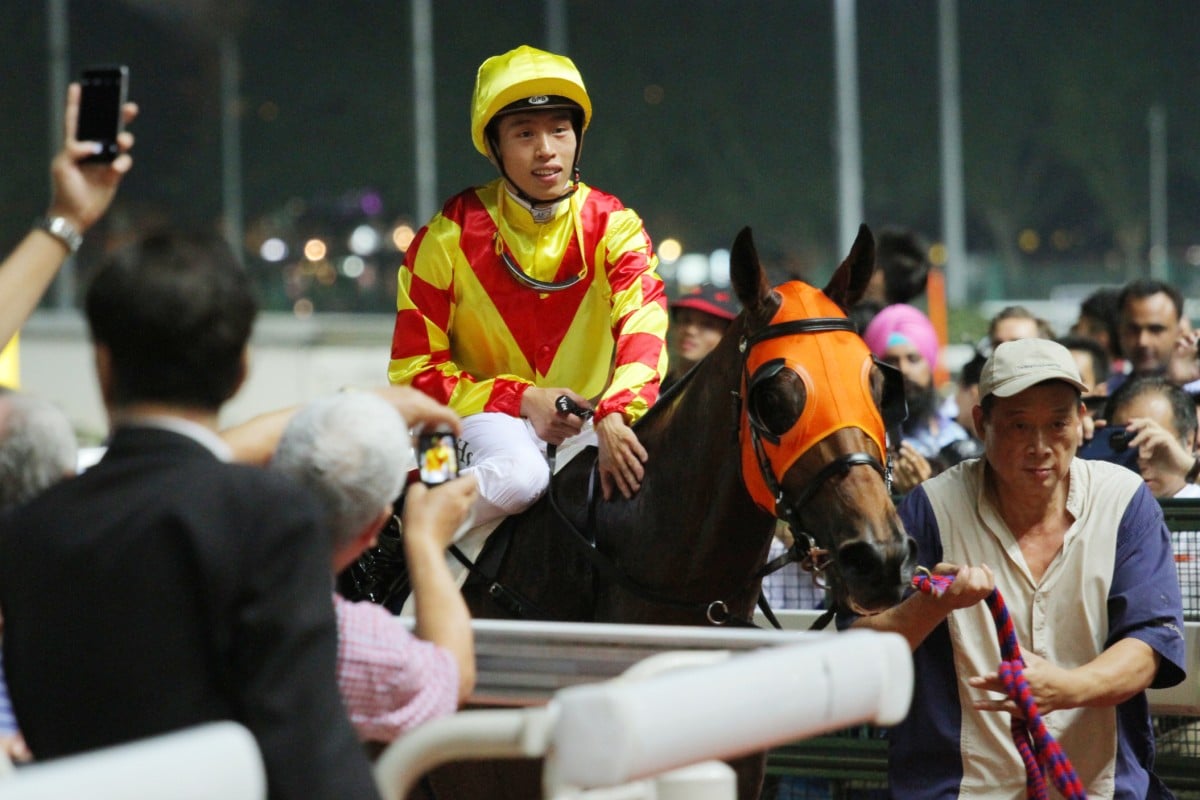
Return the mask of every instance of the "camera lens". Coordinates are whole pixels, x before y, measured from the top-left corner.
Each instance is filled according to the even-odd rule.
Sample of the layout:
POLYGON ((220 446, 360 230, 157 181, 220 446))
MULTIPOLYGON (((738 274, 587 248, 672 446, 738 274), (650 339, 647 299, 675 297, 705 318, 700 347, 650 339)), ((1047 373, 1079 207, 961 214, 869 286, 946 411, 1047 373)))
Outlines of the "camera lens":
POLYGON ((1123 452, 1128 448, 1129 434, 1125 431, 1113 431, 1110 435, 1109 443, 1112 450, 1118 453, 1123 452))

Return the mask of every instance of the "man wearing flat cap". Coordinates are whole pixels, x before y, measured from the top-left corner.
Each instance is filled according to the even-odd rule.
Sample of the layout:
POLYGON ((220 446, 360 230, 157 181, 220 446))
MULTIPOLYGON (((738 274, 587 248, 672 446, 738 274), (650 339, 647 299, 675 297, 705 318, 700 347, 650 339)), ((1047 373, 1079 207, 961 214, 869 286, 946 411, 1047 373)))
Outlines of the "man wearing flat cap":
POLYGON ((909 533, 918 543, 920 564, 955 579, 941 597, 916 592, 888 612, 855 620, 854 626, 901 632, 913 646, 916 684, 910 716, 890 734, 889 784, 894 798, 1024 798, 1026 774, 1010 733, 1010 715, 1019 711, 1001 692, 997 671, 1002 652, 985 598, 995 586, 1007 605, 1026 664, 1024 674, 1047 728, 1066 752, 1090 797, 1167 798, 1173 796, 1152 772, 1154 744, 1145 689, 1172 686, 1184 679, 1185 656, 1178 581, 1161 509, 1138 475, 1118 465, 1074 458, 1082 437, 1082 382, 1070 351, 1050 340, 1024 339, 1000 344, 983 367, 974 421, 986 447, 983 458, 968 460, 923 483, 906 497, 899 511, 909 533))

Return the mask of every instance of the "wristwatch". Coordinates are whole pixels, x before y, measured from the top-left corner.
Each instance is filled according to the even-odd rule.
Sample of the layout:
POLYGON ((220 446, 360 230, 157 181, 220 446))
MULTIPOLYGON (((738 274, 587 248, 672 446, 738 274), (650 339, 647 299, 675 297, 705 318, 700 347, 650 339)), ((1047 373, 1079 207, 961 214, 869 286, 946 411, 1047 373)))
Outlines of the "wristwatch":
POLYGON ((67 247, 69 254, 74 255, 80 247, 83 241, 83 236, 69 220, 61 216, 43 216, 34 220, 34 228, 45 232, 57 239, 67 247))

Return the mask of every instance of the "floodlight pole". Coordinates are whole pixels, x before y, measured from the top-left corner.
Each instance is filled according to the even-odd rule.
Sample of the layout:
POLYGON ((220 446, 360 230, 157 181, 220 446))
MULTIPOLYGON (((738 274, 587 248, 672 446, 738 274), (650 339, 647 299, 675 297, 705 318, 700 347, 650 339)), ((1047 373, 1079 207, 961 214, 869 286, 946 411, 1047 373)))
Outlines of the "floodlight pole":
POLYGON ((962 307, 967 301, 967 275, 965 233, 965 211, 960 99, 957 6, 957 0, 939 0, 939 51, 942 195, 942 228, 946 251, 945 267, 947 298, 951 307, 962 307))
POLYGON ((413 109, 415 150, 416 202, 417 224, 422 225, 431 218, 437 207, 437 154, 436 143, 433 33, 432 8, 430 0, 411 0, 414 100, 413 109))
POLYGON ((835 29, 835 66, 837 109, 837 147, 839 186, 839 253, 848 253, 854 242, 860 225, 864 220, 862 174, 856 39, 856 0, 833 0, 835 29))

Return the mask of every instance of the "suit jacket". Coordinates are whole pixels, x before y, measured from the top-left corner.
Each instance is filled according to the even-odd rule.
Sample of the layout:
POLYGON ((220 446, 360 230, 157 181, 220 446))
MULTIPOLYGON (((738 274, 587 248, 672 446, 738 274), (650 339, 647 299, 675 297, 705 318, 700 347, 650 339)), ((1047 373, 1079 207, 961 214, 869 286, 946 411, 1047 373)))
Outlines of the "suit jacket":
POLYGON ((369 767, 336 691, 336 618, 330 601, 330 538, 320 526, 313 501, 286 477, 263 469, 223 463, 200 443, 179 433, 148 427, 118 428, 103 460, 79 477, 64 481, 0 520, 0 605, 4 618, 4 660, 17 717, 30 748, 38 758, 50 758, 145 737, 212 720, 234 719, 254 733, 267 769, 270 798, 377 798, 369 767))

